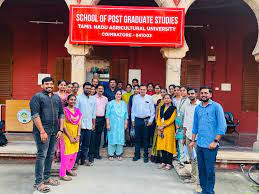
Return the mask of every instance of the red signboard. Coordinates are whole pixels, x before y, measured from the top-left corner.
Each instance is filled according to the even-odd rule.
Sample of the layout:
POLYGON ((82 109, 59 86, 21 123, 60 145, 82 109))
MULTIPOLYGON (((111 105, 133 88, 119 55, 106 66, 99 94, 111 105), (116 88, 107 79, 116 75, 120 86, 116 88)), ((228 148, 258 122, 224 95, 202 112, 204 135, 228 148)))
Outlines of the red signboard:
POLYGON ((180 8, 167 8, 145 7, 101 6, 93 6, 71 5, 70 10, 70 44, 88 44, 111 45, 145 46, 159 46, 178 47, 182 47, 184 43, 184 9, 180 8))

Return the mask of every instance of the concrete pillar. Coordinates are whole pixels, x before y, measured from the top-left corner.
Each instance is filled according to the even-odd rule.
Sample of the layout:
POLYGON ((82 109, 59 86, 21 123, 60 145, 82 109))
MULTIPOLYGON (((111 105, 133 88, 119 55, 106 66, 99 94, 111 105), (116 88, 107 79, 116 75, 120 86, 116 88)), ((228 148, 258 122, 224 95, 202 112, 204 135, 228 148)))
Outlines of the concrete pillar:
POLYGON ((184 56, 185 58, 186 53, 189 49, 185 41, 184 46, 185 47, 179 48, 172 48, 166 47, 161 49, 160 51, 165 59, 166 61, 166 87, 167 87, 171 84, 180 85, 181 79, 181 61, 184 56))
POLYGON ((86 65, 85 60, 86 62, 86 57, 84 56, 80 56, 72 55, 71 58, 72 58, 71 65, 72 63, 71 70, 71 81, 74 82, 78 82, 80 86, 80 91, 82 87, 81 87, 86 80, 86 65))
POLYGON ((258 90, 258 121, 257 136, 257 140, 258 141, 254 142, 253 146, 253 150, 257 152, 259 152, 259 87, 258 90))
POLYGON ((167 59, 166 60, 166 87, 168 88, 170 84, 180 85, 181 79, 180 81, 181 75, 181 59, 175 58, 169 59, 171 58, 167 59))

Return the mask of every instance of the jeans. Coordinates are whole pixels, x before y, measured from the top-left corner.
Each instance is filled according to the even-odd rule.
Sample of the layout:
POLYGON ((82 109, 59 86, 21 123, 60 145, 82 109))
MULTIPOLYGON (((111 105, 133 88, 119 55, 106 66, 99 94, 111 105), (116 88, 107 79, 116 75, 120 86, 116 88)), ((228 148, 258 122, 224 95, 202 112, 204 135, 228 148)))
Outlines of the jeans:
POLYGON ((150 133, 149 138, 150 145, 154 144, 153 143, 154 135, 156 127, 156 123, 155 118, 150 128, 150 132, 149 135, 150 133))
POLYGON ((136 116, 135 121, 135 155, 136 157, 140 157, 140 148, 141 140, 143 137, 144 149, 144 157, 148 157, 149 138, 149 128, 151 127, 147 127, 144 121, 144 119, 138 118, 136 116))
POLYGON ((114 156, 114 152, 116 155, 117 156, 121 156, 123 152, 123 145, 119 145, 119 144, 112 145, 108 144, 108 155, 110 156, 114 156))
POLYGON ((162 163, 172 165, 173 156, 174 155, 166 151, 162 150, 161 153, 162 151, 162 163))
POLYGON ((38 133, 33 133, 35 142, 37 147, 37 153, 35 167, 35 185, 39 185, 40 184, 44 181, 47 181, 50 177, 52 163, 56 146, 56 141, 57 143, 56 136, 54 135, 48 135, 48 139, 47 142, 43 143, 42 142, 40 138, 40 134, 38 133))
POLYGON ((89 148, 90 145, 90 141, 92 130, 85 129, 81 129, 80 143, 79 150, 76 161, 76 163, 80 163, 79 162, 80 159, 82 164, 86 159, 87 161, 89 148))
POLYGON ((202 189, 202 193, 207 194, 215 194, 214 190, 215 180, 215 166, 216 158, 218 150, 218 146, 217 148, 213 150, 206 148, 204 148, 197 146, 197 151, 198 167, 199 173, 200 185, 202 189))

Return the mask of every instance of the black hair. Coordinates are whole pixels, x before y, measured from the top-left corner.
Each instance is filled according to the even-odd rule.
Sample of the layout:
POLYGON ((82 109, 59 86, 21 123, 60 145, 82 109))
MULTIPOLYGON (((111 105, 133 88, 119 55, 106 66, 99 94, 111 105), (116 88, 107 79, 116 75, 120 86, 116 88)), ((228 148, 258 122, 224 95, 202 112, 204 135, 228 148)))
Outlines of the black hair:
POLYGON ((122 90, 118 90, 114 93, 117 94, 115 93, 120 92, 122 95, 122 90))
POLYGON ((122 83, 123 84, 125 82, 121 81, 118 81, 117 84, 122 83))
POLYGON ((201 87, 200 86, 200 91, 203 89, 208 89, 211 94, 213 93, 212 88, 206 85, 201 87))
POLYGON ((168 88, 172 87, 174 88, 177 87, 173 84, 170 84, 168 88))
POLYGON ((132 88, 132 85, 131 84, 127 84, 126 87, 129 86, 132 88))
POLYGON ((140 87, 148 87, 144 84, 141 84, 140 87))
POLYGON ((133 81, 131 82, 137 81, 135 82, 139 83, 139 80, 135 78, 131 80, 133 81))
POLYGON ((161 88, 161 92, 163 90, 167 91, 165 92, 168 93, 168 90, 165 88, 161 88))
POLYGON ((78 82, 73 82, 72 84, 73 86, 77 84, 79 88, 80 86, 78 82))
POLYGON ((167 95, 166 93, 164 97, 167 96, 169 96, 171 100, 171 95, 167 93, 167 95))
POLYGON ((85 82, 83 85, 83 89, 85 86, 91 86, 93 85, 89 82, 85 82))
POLYGON ((72 84, 71 82, 66 82, 67 85, 72 84))
POLYGON ((138 84, 133 87, 133 88, 137 87, 140 88, 140 85, 138 84))
POLYGON ((197 89, 196 89, 189 87, 187 91, 188 92, 193 90, 193 92, 194 90, 196 94, 197 93, 197 89))
POLYGON ((182 86, 178 85, 177 85, 173 88, 177 88, 181 89, 182 86))
POLYGON ((156 84, 155 87, 158 86, 159 86, 160 90, 161 88, 162 87, 158 84, 156 84))
POLYGON ((54 84, 54 79, 51 77, 46 77, 42 79, 42 86, 45 82, 49 82, 52 81, 54 84))
POLYGON ((190 88, 186 86, 181 86, 181 88, 185 88, 187 90, 190 88))
POLYGON ((114 78, 110 78, 109 83, 112 81, 115 81, 117 84, 117 80, 114 78))
POLYGON ((94 78, 93 76, 92 81, 95 79, 97 79, 99 82, 99 79, 95 77, 94 78))
POLYGON ((68 83, 64 80, 58 80, 57 84, 58 86, 63 82, 67 83, 66 84, 68 83))
POLYGON ((152 85, 153 88, 154 86, 154 84, 150 82, 150 83, 147 84, 147 86, 152 85))

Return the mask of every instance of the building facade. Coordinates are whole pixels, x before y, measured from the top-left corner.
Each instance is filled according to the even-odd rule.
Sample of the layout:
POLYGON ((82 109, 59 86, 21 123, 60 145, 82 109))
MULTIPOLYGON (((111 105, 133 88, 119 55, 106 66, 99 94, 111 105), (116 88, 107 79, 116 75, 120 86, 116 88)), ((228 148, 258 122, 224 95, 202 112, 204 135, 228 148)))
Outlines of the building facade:
POLYGON ((30 0, 22 2, 18 0, 0 0, 0 100, 2 104, 7 99, 29 99, 35 92, 40 90, 38 83, 38 74, 50 74, 57 80, 62 78, 71 81, 76 81, 81 84, 89 79, 92 74, 97 72, 107 74, 106 69, 110 77, 129 82, 130 70, 140 70, 140 78, 142 83, 158 83, 165 87, 171 84, 181 84, 198 88, 202 85, 210 85, 214 91, 214 99, 222 104, 225 111, 232 112, 240 121, 239 133, 257 135, 259 122, 258 115, 259 57, 258 28, 259 8, 259 0, 178 0, 123 0, 30 0), (135 6, 172 7, 186 8, 185 46, 181 48, 136 47, 81 45, 71 45, 68 41, 68 25, 69 7, 72 4, 90 5, 135 6))

